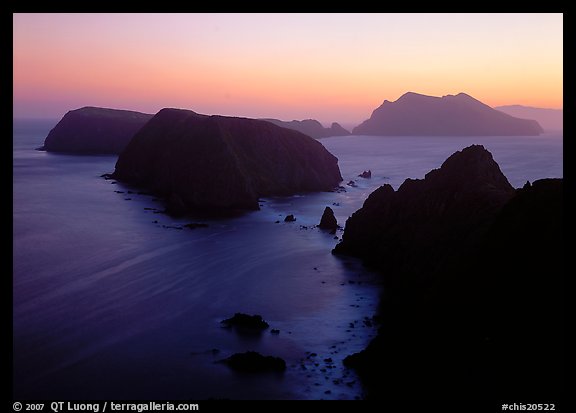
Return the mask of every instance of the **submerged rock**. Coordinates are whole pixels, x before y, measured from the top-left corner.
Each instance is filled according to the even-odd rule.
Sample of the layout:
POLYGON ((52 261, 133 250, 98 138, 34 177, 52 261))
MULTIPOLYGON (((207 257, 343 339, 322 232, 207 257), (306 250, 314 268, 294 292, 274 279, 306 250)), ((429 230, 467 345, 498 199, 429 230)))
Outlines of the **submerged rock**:
POLYGON ((205 228, 209 226, 210 225, 203 223, 188 223, 183 226, 190 229, 205 228))
POLYGON ((223 360, 223 362, 233 369, 238 371, 255 373, 260 372, 282 372, 286 370, 286 361, 279 357, 264 356, 257 352, 251 351, 243 353, 238 353, 234 354, 228 358, 223 360))

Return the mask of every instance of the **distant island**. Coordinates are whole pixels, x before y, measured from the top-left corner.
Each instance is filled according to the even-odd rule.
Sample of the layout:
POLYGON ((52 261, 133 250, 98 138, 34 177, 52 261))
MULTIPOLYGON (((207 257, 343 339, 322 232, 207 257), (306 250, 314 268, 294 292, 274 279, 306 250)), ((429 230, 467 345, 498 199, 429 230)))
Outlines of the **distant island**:
POLYGON ((277 119, 263 118, 262 120, 270 122, 282 127, 299 131, 315 139, 332 136, 345 136, 350 135, 349 131, 345 129, 336 122, 332 123, 330 128, 324 128, 319 121, 312 119, 308 119, 300 121, 296 120, 288 121, 282 121, 277 119))
POLYGON ((516 118, 494 109, 466 94, 462 93, 440 97, 429 96, 408 92, 394 102, 385 101, 381 106, 374 110, 370 118, 352 130, 352 134, 357 135, 408 136, 530 136, 542 134, 543 130, 537 121, 516 118))
POLYGON ((120 154, 134 135, 153 115, 132 111, 95 107, 84 107, 79 109, 69 111, 48 134, 43 145, 39 150, 43 150, 51 152, 57 152, 79 154, 120 154))
POLYGON ((557 131, 563 131, 563 109, 554 109, 540 108, 518 105, 507 105, 505 106, 500 106, 493 108, 509 115, 519 118, 536 120, 546 132, 557 131))
POLYGON ((337 158, 327 151, 319 142, 299 132, 277 126, 269 122, 245 118, 203 115, 187 110, 166 108, 157 113, 132 139, 117 161, 113 177, 121 181, 137 186, 144 187, 167 200, 168 211, 175 214, 200 211, 216 214, 239 210, 253 210, 259 208, 258 199, 263 196, 288 195, 302 192, 331 190, 342 181, 337 158))

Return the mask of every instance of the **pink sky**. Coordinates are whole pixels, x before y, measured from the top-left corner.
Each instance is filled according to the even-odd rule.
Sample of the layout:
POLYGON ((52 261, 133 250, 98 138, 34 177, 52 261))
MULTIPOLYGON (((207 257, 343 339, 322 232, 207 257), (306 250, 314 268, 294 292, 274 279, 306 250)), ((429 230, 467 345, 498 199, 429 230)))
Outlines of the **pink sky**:
POLYGON ((355 125, 366 119, 383 100, 395 100, 407 91, 439 96, 464 92, 491 106, 513 104, 560 109, 563 105, 563 14, 14 14, 13 19, 14 73, 13 116, 18 117, 61 117, 69 110, 85 106, 99 106, 155 113, 163 107, 181 107, 202 113, 254 117, 272 117, 284 120, 314 118, 326 124, 333 121, 355 125))

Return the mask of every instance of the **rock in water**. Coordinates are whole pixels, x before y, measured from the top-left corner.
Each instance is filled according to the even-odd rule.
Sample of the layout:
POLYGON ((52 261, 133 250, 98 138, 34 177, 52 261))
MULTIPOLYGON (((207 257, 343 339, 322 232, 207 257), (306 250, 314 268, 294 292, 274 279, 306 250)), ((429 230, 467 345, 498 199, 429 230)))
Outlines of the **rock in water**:
POLYGON ((223 320, 221 323, 229 327, 235 327, 247 329, 258 330, 263 330, 268 328, 269 324, 265 321, 263 319, 261 315, 250 315, 242 313, 235 313, 235 315, 231 318, 223 320))
POLYGON ((190 229, 205 228, 209 226, 210 225, 203 223, 188 223, 183 226, 190 229))
POLYGON ((290 214, 286 216, 284 220, 286 222, 292 222, 296 221, 296 219, 294 215, 292 214, 290 214))
POLYGON ((201 115, 191 111, 175 109, 163 109, 138 132, 116 162, 114 178, 135 185, 145 187, 167 199, 178 199, 178 210, 203 211, 214 213, 258 209, 258 198, 262 196, 289 195, 299 192, 331 190, 342 180, 336 158, 317 141, 298 132, 279 127, 267 122, 252 119, 201 115))
POLYGON ((222 361, 231 368, 238 371, 255 373, 260 372, 266 372, 270 371, 283 372, 286 368, 286 363, 281 357, 265 356, 253 351, 249 351, 244 353, 237 353, 222 361))
POLYGON ((319 224, 319 228, 334 231, 338 228, 337 220, 332 209, 330 207, 326 207, 321 218, 321 220, 319 224))
POLYGON ((368 197, 361 209, 357 211, 347 220, 342 240, 334 249, 335 253, 361 257, 368 263, 388 272, 417 273, 433 271, 445 258, 471 246, 478 235, 484 230, 498 211, 514 194, 514 190, 488 151, 482 145, 473 145, 450 156, 440 168, 427 173, 424 179, 406 179, 396 192, 389 184, 381 186, 368 197))
POLYGON ((44 145, 41 149, 52 152, 59 152, 81 154, 119 154, 125 147, 139 129, 152 118, 152 115, 131 111, 92 107, 85 107, 69 111, 49 133, 45 140, 44 145))
POLYGON ((464 93, 440 97, 426 96, 409 91, 394 102, 385 101, 381 106, 374 110, 370 118, 352 130, 354 135, 406 136, 509 136, 538 135, 543 132, 542 127, 534 120, 516 118, 494 109, 464 93))
POLYGON ((360 174, 358 176, 363 178, 370 179, 371 177, 371 170, 366 170, 368 171, 364 171, 360 174))

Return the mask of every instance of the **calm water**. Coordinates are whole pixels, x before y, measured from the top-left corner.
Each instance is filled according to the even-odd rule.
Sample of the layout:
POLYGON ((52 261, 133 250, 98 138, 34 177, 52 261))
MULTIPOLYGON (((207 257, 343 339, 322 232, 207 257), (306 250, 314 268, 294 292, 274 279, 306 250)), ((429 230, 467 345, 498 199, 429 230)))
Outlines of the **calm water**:
POLYGON ((377 276, 363 269, 357 261, 334 258, 330 253, 337 239, 310 226, 317 224, 325 206, 332 206, 340 224, 359 207, 370 192, 385 182, 397 188, 406 177, 421 178, 455 151, 477 142, 491 151, 512 184, 517 187, 541 177, 562 177, 562 136, 520 137, 335 137, 320 140, 338 159, 346 183, 353 178, 359 186, 340 193, 322 193, 263 200, 261 210, 238 218, 206 221, 210 227, 193 230, 169 228, 192 221, 174 219, 153 210, 163 207, 149 196, 126 193, 134 189, 98 177, 113 170, 116 156, 72 156, 35 151, 55 122, 15 122, 13 144, 13 196, 14 398, 121 399, 125 398, 170 399, 242 398, 255 399, 353 399, 363 392, 354 374, 341 366, 343 357, 364 348, 376 330, 363 325, 363 318, 374 316, 379 289, 377 276), (283 375, 246 375, 235 373, 216 361, 247 349, 285 358, 289 367, 283 375), (280 335, 241 336, 220 327, 219 321, 240 311, 261 314, 280 335), (365 169, 372 169, 372 180, 356 177, 365 169), (295 214, 297 222, 283 223, 286 214, 295 214), (317 361, 306 352, 318 353, 317 361))

